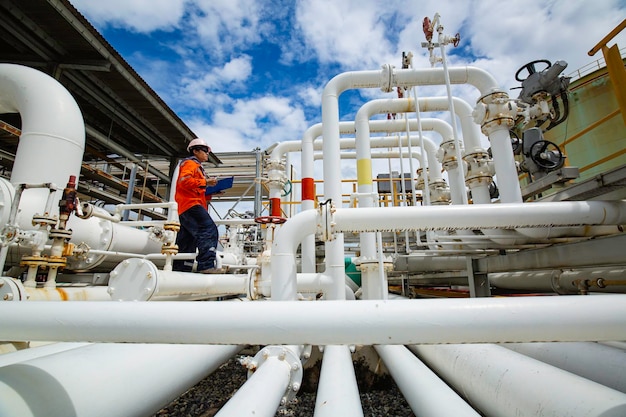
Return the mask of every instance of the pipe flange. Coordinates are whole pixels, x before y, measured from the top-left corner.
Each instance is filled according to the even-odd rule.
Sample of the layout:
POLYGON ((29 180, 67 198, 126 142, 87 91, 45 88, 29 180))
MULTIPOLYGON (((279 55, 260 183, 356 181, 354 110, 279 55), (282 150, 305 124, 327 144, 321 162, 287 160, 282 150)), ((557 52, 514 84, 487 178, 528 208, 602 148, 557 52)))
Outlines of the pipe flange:
POLYGON ((50 268, 63 268, 67 265, 67 261, 65 257, 50 256, 47 260, 47 266, 50 268))
POLYGON ((118 264, 110 274, 107 291, 113 301, 148 301, 155 292, 158 285, 158 268, 151 262, 147 260, 138 258, 129 258, 118 264))
POLYGON ((49 235, 50 238, 54 238, 67 239, 67 240, 71 239, 72 235, 72 230, 64 229, 56 229, 56 228, 50 230, 49 235))
POLYGON ((0 277, 0 300, 5 301, 23 301, 28 299, 28 294, 27 296, 26 290, 21 281, 8 277, 0 277))
POLYGON ((49 259, 45 256, 36 255, 32 255, 30 256, 25 256, 21 258, 20 264, 21 266, 32 267, 42 267, 46 265, 49 259))
POLYGON ((266 346, 259 351, 248 366, 248 378, 268 359, 271 357, 275 357, 281 361, 285 361, 290 370, 290 380, 284 395, 281 400, 281 405, 284 406, 291 402, 299 390, 300 389, 303 375, 303 368, 301 360, 292 350, 282 346, 266 346))
POLYGON ((38 225, 38 224, 43 226, 48 225, 53 226, 57 224, 57 218, 43 215, 39 215, 35 214, 37 215, 33 215, 32 221, 32 225, 34 226, 38 225))
POLYGON ((166 254, 174 255, 178 254, 179 250, 179 246, 173 243, 169 243, 171 244, 163 244, 161 250, 161 254, 163 254, 168 255, 166 254))
POLYGON ((176 222, 167 222, 163 224, 163 229, 172 231, 177 232, 180 230, 180 223, 176 222))
POLYGON ((389 64, 385 64, 381 66, 382 70, 381 69, 380 87, 381 91, 386 92, 391 92, 395 84, 396 84, 395 79, 395 66, 389 64))
POLYGON ((259 298, 259 292, 256 285, 258 277, 260 279, 260 268, 256 267, 257 268, 251 268, 248 272, 248 280, 247 293, 246 295, 249 300, 255 300, 259 298))

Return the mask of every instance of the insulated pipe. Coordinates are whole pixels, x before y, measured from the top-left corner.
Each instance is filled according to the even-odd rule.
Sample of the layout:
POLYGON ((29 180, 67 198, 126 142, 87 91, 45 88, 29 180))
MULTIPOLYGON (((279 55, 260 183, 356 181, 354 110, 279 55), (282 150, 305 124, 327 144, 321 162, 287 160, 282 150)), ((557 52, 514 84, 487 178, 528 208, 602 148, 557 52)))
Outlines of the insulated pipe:
POLYGON ((453 416, 458 417, 477 417, 481 416, 453 390, 404 346, 392 345, 376 345, 374 348, 382 360, 416 416, 427 417, 453 416))
MULTIPOLYGON (((323 151, 327 158, 324 164, 324 193, 326 201, 330 201, 336 208, 340 208, 341 202, 341 182, 339 138, 339 107, 338 100, 341 93, 348 89, 380 87, 384 91, 391 91, 394 86, 410 87, 416 85, 441 85, 448 81, 454 84, 468 83, 477 87, 483 95, 498 91, 496 80, 486 72, 477 68, 469 67, 450 68, 445 75, 443 70, 438 68, 393 70, 389 64, 379 71, 346 72, 336 76, 328 82, 324 88, 322 96, 323 151)), ((338 233, 333 240, 326 243, 326 272, 333 277, 336 287, 332 298, 341 299, 343 295, 340 295, 344 271, 344 241, 343 234, 338 233)))
POLYGON ((56 302, 0 303, 0 317, 4 318, 0 331, 0 340, 25 341, 75 341, 195 344, 202 343, 267 345, 271 344, 354 345, 437 343, 491 343, 553 341, 605 341, 626 340, 626 295, 608 294, 603 295, 537 297, 449 299, 400 300, 322 301, 248 302, 241 303, 193 302, 142 303, 120 302, 56 302))
POLYGON ((345 416, 358 417, 364 415, 360 399, 354 367, 350 350, 348 346, 327 345, 323 349, 323 356, 315 406, 314 417, 328 417, 345 416))
POLYGON ((587 416, 620 417, 626 415, 626 394, 620 392, 496 345, 416 345, 410 347, 430 368, 435 370, 449 384, 458 392, 462 392, 471 404, 478 408, 483 414, 491 416, 513 415, 522 417, 527 416, 587 416))
POLYGON ((626 393, 626 355, 625 351, 597 343, 583 342, 565 342, 561 343, 539 343, 505 344, 501 346, 535 359, 609 387, 622 392, 626 393))
MULTIPOLYGON (((84 122, 79 108, 72 96, 58 81, 43 72, 24 66, 9 64, 0 64, 0 113, 19 113, 22 121, 21 134, 10 179, 12 185, 49 183, 63 187, 71 176, 79 177, 85 141, 84 122), (62 164, 55 155, 63 157, 62 164)), ((49 191, 41 188, 25 190, 21 199, 18 223, 23 224, 26 229, 32 229, 31 219, 36 210, 42 209, 48 197, 49 191)), ((60 199, 64 188, 58 188, 53 201, 60 199)), ((52 208, 51 216, 58 213, 58 206, 52 208)))
POLYGON ((115 416, 145 416, 152 415, 216 369, 240 350, 242 346, 190 345, 95 344, 7 366, 0 368, 0 416, 36 417, 101 416, 105 414, 115 416))

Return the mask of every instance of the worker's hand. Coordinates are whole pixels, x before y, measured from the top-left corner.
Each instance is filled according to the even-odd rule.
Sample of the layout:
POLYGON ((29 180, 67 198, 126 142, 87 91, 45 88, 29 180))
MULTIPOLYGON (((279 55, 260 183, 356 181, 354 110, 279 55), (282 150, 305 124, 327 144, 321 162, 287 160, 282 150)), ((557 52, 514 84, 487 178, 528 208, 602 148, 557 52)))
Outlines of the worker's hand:
POLYGON ((206 178, 207 186, 215 186, 217 183, 217 178, 215 177, 208 177, 206 178))

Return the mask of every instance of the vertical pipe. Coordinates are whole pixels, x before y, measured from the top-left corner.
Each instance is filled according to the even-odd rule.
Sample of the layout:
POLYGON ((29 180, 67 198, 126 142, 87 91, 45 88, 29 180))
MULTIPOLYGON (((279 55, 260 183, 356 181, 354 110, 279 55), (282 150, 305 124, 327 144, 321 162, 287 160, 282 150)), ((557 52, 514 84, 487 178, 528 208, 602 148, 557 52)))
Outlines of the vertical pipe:
POLYGON ((261 212, 262 202, 262 186, 260 181, 262 172, 262 154, 260 148, 256 147, 255 150, 256 161, 255 170, 255 177, 254 200, 254 214, 255 218, 260 216, 261 212))

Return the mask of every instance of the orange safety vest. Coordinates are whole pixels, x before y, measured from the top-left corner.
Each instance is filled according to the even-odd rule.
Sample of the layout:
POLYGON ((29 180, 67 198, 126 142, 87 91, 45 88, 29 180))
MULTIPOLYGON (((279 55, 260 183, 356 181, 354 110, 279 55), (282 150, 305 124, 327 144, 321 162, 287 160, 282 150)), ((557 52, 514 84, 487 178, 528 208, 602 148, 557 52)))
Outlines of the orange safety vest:
POLYGON ((178 213, 181 214, 193 206, 198 205, 206 208, 207 204, 211 197, 205 195, 207 185, 205 172, 200 162, 194 157, 190 157, 181 161, 179 169, 179 173, 176 185, 175 200, 178 205, 178 213))

